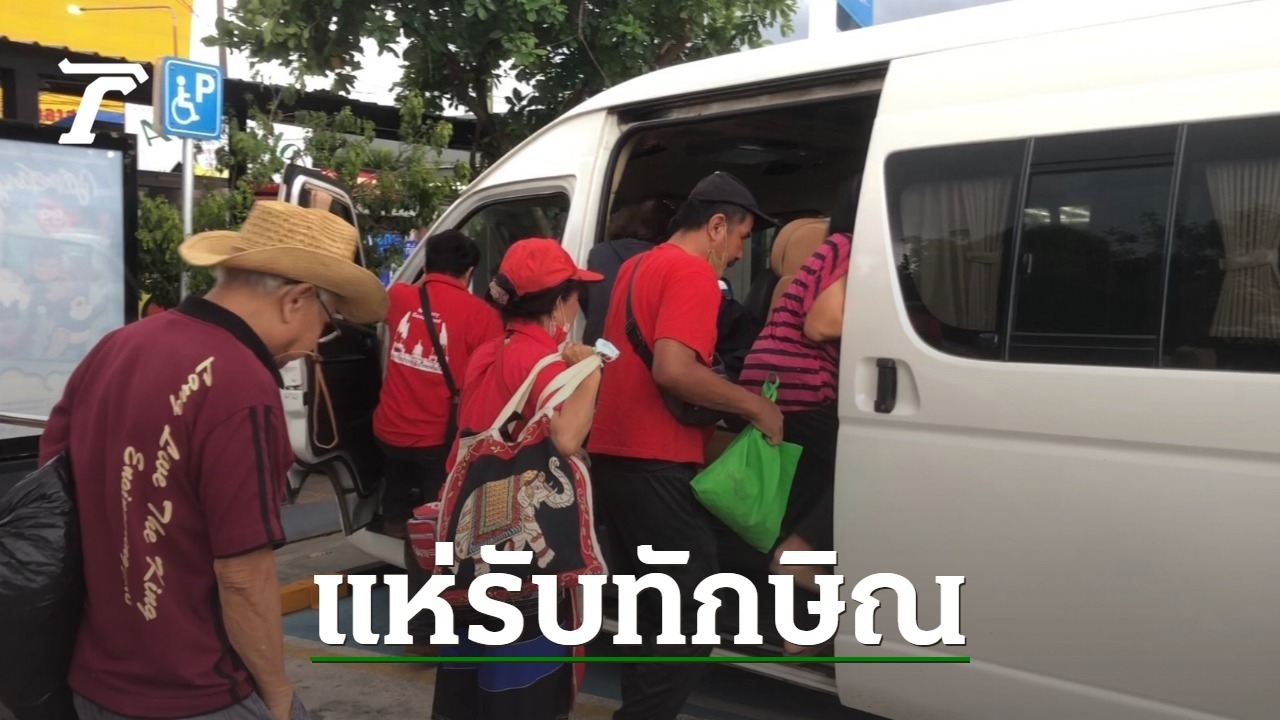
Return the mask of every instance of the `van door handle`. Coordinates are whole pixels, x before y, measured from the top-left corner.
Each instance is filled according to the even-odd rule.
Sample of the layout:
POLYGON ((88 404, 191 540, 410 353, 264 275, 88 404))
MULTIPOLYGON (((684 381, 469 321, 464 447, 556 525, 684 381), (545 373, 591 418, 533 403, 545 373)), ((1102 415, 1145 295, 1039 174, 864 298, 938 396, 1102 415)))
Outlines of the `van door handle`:
POLYGON ((877 394, 874 407, 876 412, 885 414, 892 413, 896 405, 897 385, 897 369, 895 360, 886 358, 877 358, 878 373, 877 382, 877 394))

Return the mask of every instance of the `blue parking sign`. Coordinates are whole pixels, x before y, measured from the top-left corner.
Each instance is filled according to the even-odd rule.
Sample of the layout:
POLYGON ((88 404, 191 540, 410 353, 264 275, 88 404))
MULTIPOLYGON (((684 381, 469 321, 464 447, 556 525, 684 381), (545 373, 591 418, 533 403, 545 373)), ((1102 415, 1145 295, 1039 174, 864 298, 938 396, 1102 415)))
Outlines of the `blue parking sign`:
POLYGON ((222 133, 223 111, 223 79, 220 67, 167 56, 162 61, 160 74, 156 81, 155 111, 161 134, 167 137, 220 140, 222 133))
POLYGON ((874 21, 874 9, 873 0, 839 0, 839 4, 853 19, 860 27, 864 28, 872 26, 874 21))

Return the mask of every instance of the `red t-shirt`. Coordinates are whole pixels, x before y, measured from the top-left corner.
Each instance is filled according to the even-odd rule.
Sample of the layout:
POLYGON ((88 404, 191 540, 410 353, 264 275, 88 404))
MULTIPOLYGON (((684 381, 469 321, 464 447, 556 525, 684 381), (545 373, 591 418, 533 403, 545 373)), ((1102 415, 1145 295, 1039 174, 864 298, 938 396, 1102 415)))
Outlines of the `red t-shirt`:
POLYGON ((144 718, 188 717, 212 713, 246 699, 255 689, 244 665, 229 643, 221 613, 214 561, 285 543, 279 511, 293 457, 281 401, 279 373, 268 349, 241 318, 208 301, 192 297, 177 309, 138 321, 108 335, 76 367, 40 441, 40 463, 69 448, 72 463, 88 593, 68 680, 75 692, 120 715, 144 718))
POLYGON ((709 366, 717 338, 717 319, 722 297, 717 277, 710 264, 675 245, 663 244, 624 263, 619 270, 605 324, 604 337, 620 350, 620 357, 604 370, 588 449, 591 454, 698 464, 704 463, 704 446, 713 431, 680 425, 667 409, 649 370, 632 348, 625 332, 626 301, 637 262, 641 262, 632 299, 633 311, 639 330, 651 350, 661 338, 677 341, 695 351, 700 362, 709 366))
MULTIPOLYGON (((484 344, 473 355, 467 370, 466 388, 462 394, 459 416, 460 435, 469 435, 487 430, 539 362, 549 355, 560 353, 554 340, 542 327, 528 321, 517 321, 510 324, 506 335, 484 344)), ((537 400, 553 379, 568 367, 562 359, 547 365, 536 377, 528 399, 520 412, 526 420, 532 417, 537 407, 537 400)), ((457 453, 456 440, 449 457, 448 468, 452 469, 457 453)))
MULTIPOLYGON (((450 401, 450 395, 423 319, 417 284, 397 283, 390 288, 387 327, 391 334, 379 405, 373 417, 375 435, 383 442, 395 447, 436 447, 452 442, 454 438, 445 438, 450 401)), ((442 274, 429 274, 426 280, 433 321, 452 376, 460 392, 465 386, 465 376, 471 355, 481 344, 503 334, 499 314, 484 302, 468 292, 458 280, 442 274)))

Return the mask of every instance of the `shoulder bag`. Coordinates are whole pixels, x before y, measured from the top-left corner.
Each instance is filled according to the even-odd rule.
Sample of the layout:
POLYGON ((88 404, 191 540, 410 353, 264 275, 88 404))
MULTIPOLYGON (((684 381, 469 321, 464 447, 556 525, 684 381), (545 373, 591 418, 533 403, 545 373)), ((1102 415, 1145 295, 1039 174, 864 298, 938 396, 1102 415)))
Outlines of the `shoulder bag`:
POLYGON ((435 571, 456 576, 456 585, 440 595, 453 605, 468 606, 468 588, 476 578, 492 571, 513 574, 522 580, 519 591, 489 590, 490 597, 520 605, 536 593, 533 575, 555 575, 559 589, 576 588, 578 576, 608 574, 597 539, 588 467, 580 455, 566 456, 557 449, 549 431, 554 412, 603 361, 596 354, 562 371, 539 397, 533 417, 515 435, 511 431, 528 399, 538 374, 561 355, 553 353, 538 363, 488 429, 459 439, 457 461, 442 489, 437 511, 436 538, 453 543, 452 564, 435 571), (528 565, 503 565, 491 569, 484 549, 487 545, 500 551, 531 551, 533 562, 528 565))
POLYGON ((423 318, 443 377, 450 394, 450 407, 446 427, 445 446, 451 446, 456 438, 458 430, 457 426, 460 400, 460 395, 448 365, 445 353, 435 328, 430 308, 428 294, 425 280, 419 287, 419 296, 423 318))
MULTIPOLYGON (((726 418, 726 413, 686 402, 659 388, 660 393, 668 410, 681 425, 703 428, 715 425, 726 418)), ((652 374, 653 366, 653 355, 638 327, 632 306, 632 299, 634 282, 644 258, 637 261, 629 280, 626 301, 626 318, 625 331, 631 346, 652 374)), ((727 379, 726 369, 718 354, 713 353, 711 370, 723 379, 727 379)))

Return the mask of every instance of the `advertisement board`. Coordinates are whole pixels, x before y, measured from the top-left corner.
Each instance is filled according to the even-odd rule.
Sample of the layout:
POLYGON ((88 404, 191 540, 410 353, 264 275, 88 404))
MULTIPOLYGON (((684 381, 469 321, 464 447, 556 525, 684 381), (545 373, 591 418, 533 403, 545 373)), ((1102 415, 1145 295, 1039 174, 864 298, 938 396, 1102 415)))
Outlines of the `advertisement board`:
POLYGON ((114 2, 106 3, 95 0, 81 0, 71 3, 49 0, 29 1, 14 0, 0 3, 0 27, 10 40, 67 48, 78 52, 95 53, 110 57, 150 63, 162 56, 175 54, 175 42, 180 55, 188 55, 191 45, 193 10, 184 0, 150 0, 145 3, 114 2))
MULTIPOLYGON (((100 133, 92 146, 58 145, 60 129, 0 124, 0 411, 48 416, 74 367, 104 335, 136 317, 136 291, 127 281, 135 266, 136 188, 133 141, 129 136, 100 133)), ((0 425, 0 440, 39 434, 37 430, 0 425)))
MULTIPOLYGON (((78 109, 81 98, 77 95, 71 95, 46 91, 40 91, 38 99, 38 121, 43 124, 53 124, 74 117, 78 109)), ((105 97, 100 106, 99 118, 109 119, 113 116, 123 115, 126 105, 121 101, 105 97)), ((3 88, 0 86, 0 108, 2 108, 4 95, 3 88)))

